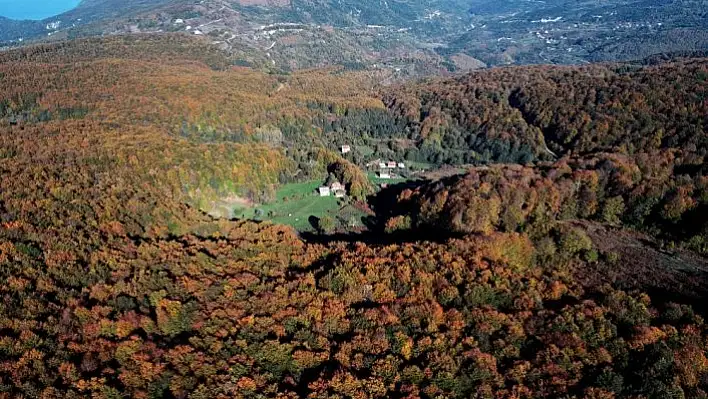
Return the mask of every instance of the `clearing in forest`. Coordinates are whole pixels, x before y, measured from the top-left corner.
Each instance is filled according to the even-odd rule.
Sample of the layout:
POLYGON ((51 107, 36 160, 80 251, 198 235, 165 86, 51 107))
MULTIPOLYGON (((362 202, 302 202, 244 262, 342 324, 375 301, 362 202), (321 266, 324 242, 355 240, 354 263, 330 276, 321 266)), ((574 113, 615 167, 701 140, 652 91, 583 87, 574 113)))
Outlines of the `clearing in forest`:
POLYGON ((301 183, 292 183, 284 185, 277 191, 275 200, 268 203, 246 208, 238 208, 233 211, 236 218, 260 220, 268 220, 275 223, 289 225, 300 231, 310 231, 315 229, 310 222, 310 217, 320 218, 327 216, 336 218, 341 205, 336 197, 321 197, 315 192, 322 183, 319 179, 301 183))

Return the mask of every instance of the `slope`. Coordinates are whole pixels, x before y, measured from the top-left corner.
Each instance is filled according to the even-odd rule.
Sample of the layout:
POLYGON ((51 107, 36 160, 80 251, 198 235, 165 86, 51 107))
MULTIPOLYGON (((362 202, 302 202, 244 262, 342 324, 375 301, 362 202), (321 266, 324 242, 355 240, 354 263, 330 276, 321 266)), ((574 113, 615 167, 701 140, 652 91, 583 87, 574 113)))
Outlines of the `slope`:
POLYGON ((324 1, 298 0, 290 1, 162 0, 158 2, 101 0, 86 1, 75 10, 41 22, 0 21, 0 40, 11 46, 21 45, 30 40, 51 40, 112 34, 180 32, 186 35, 208 36, 243 64, 278 70, 295 70, 336 65, 357 69, 365 68, 386 70, 391 74, 389 81, 410 77, 437 75, 483 68, 488 65, 527 64, 582 64, 591 61, 609 61, 639 59, 658 53, 705 50, 708 46, 704 5, 700 0, 662 1, 657 0, 581 1, 556 0, 544 2, 510 1, 504 3, 485 1, 387 1, 377 0, 355 1, 324 1))
MULTIPOLYGON (((708 389, 707 325, 688 304, 605 285, 585 284, 576 271, 596 267, 605 246, 594 244, 581 220, 595 215, 572 215, 570 222, 554 212, 561 207, 577 212, 594 207, 572 206, 570 199, 606 205, 597 187, 650 187, 645 170, 635 183, 633 163, 642 160, 622 153, 529 166, 500 165, 419 189, 421 193, 447 195, 464 216, 446 226, 461 233, 457 238, 380 243, 303 241, 292 229, 263 222, 213 220, 197 210, 200 201, 229 191, 258 197, 296 163, 316 172, 337 157, 327 150, 339 130, 318 128, 332 123, 350 133, 365 132, 388 135, 385 104, 365 92, 370 76, 333 70, 303 72, 278 76, 243 68, 210 68, 197 50, 200 44, 168 36, 85 40, 63 45, 35 47, 8 56, 0 65, 2 85, 0 127, 0 394, 10 397, 323 398, 412 398, 703 397, 708 389), (508 212, 496 222, 489 211, 502 200, 508 212), (580 180, 580 193, 571 189, 580 180)), ((660 156, 695 152, 702 147, 668 136, 660 156)), ((418 207, 419 214, 432 223, 446 216, 435 211, 449 202, 436 200, 418 207)), ((607 223, 618 223, 619 208, 609 208, 607 223)), ((649 161, 660 178, 669 168, 649 161)), ((682 76, 672 63, 664 71, 682 76)), ((684 195, 675 205, 692 203, 684 195)))

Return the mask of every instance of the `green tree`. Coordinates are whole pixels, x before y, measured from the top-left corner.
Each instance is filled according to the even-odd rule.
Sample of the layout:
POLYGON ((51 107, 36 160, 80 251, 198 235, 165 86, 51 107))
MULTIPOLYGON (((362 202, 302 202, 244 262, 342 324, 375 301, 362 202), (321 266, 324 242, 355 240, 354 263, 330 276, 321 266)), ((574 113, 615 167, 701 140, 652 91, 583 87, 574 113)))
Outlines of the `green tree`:
POLYGON ((328 216, 324 216, 318 220, 318 227, 321 233, 327 234, 331 233, 335 230, 336 226, 336 222, 335 221, 332 217, 328 216))

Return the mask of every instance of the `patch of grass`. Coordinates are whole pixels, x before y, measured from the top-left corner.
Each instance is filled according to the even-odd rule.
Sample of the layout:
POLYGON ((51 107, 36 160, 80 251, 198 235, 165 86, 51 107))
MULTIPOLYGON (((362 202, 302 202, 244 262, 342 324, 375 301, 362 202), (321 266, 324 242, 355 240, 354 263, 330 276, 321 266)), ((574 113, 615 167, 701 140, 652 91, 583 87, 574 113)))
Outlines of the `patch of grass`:
POLYGON ((252 208, 235 210, 235 217, 259 220, 269 220, 276 223, 289 225, 300 231, 312 231, 313 227, 308 220, 312 216, 319 218, 328 215, 335 218, 341 206, 338 200, 334 197, 320 197, 316 192, 317 188, 321 185, 321 181, 308 181, 310 182, 285 184, 277 192, 275 201, 252 208))
POLYGON ((393 178, 389 179, 383 179, 379 178, 376 172, 368 172, 367 174, 371 182, 377 185, 384 184, 393 184, 402 183, 411 180, 410 178, 402 177, 393 178))
POLYGON ((298 183, 292 183, 281 186, 276 193, 276 197, 278 201, 286 199, 296 199, 300 197, 304 197, 313 196, 316 194, 316 190, 322 185, 322 181, 316 180, 306 182, 298 183))

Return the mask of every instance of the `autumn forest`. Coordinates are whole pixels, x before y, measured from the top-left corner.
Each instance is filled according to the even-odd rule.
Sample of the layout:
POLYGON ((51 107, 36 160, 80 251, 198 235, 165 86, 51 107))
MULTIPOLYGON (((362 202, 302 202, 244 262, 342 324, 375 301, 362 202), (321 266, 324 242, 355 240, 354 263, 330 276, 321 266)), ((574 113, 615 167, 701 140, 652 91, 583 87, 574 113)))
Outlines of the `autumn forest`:
POLYGON ((708 282, 708 58, 682 58, 618 64, 511 67, 385 86, 375 71, 332 68, 279 74, 230 65, 229 59, 197 38, 166 34, 83 39, 0 51, 0 398, 276 398, 283 399, 450 398, 708 398, 708 326, 705 321, 708 282), (273 201, 284 185, 335 178, 347 187, 346 206, 366 215, 356 229, 340 223, 313 233, 258 219, 213 217, 209 210, 228 199, 255 206, 273 201), (370 178, 369 164, 380 159, 412 166, 407 178, 384 184, 370 178), (341 154, 343 145, 354 147, 351 154, 341 154))

